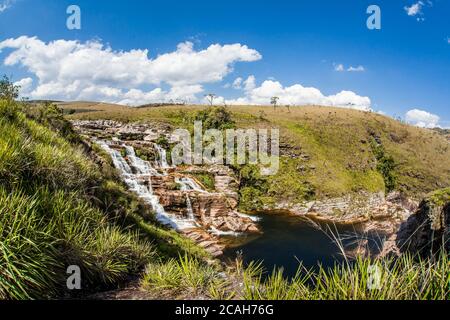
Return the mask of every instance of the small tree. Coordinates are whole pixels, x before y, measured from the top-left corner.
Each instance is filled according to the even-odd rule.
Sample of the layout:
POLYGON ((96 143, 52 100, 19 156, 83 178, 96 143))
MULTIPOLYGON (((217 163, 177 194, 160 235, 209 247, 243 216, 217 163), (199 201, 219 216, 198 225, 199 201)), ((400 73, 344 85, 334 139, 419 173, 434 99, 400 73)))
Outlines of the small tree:
POLYGON ((275 96, 271 98, 271 103, 273 106, 274 110, 275 110, 279 99, 280 98, 275 96))
POLYGON ((205 95, 206 100, 209 102, 210 106, 213 106, 214 100, 217 97, 216 94, 212 93, 208 93, 210 94, 205 95))
POLYGON ((19 92, 20 86, 14 85, 6 75, 4 75, 2 79, 0 81, 0 99, 5 100, 14 100, 18 98, 19 96, 19 92))

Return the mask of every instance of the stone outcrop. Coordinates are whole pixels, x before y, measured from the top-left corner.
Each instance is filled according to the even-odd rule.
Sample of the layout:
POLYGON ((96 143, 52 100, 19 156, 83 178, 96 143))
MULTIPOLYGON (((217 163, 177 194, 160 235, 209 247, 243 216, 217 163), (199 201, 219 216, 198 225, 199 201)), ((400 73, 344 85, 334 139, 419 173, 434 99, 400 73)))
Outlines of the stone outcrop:
POLYGON ((362 193, 354 195, 348 195, 344 197, 313 201, 303 204, 292 205, 284 203, 279 204, 274 208, 277 210, 289 211, 296 215, 342 224, 346 224, 365 223, 368 232, 371 229, 383 230, 387 232, 394 232, 397 224, 407 219, 417 208, 417 203, 406 198, 399 193, 392 193, 385 197, 384 192, 378 193, 362 193))
POLYGON ((232 232, 238 233, 251 232, 258 232, 256 225, 248 218, 240 216, 236 211, 236 207, 237 201, 233 198, 228 198, 227 194, 218 192, 212 193, 204 192, 173 190, 169 190, 171 185, 175 184, 174 176, 164 176, 162 177, 152 177, 152 188, 159 197, 161 205, 169 212, 184 217, 188 217, 188 196, 191 203, 193 213, 196 221, 202 226, 209 230, 213 229, 223 233, 232 232))
POLYGON ((384 246, 379 256, 395 255, 399 255, 406 252, 410 252, 414 255, 418 254, 423 257, 433 255, 444 250, 450 252, 450 238, 449 234, 450 226, 450 188, 439 190, 427 196, 420 204, 416 212, 410 216, 399 225, 395 233, 391 234, 389 238, 385 241, 384 246))
POLYGON ((417 212, 401 225, 398 233, 395 238, 396 246, 400 252, 408 252, 417 253, 423 256, 433 255, 443 250, 450 253, 450 188, 438 191, 430 195, 422 201, 417 212))
POLYGON ((94 121, 72 121, 77 132, 91 140, 109 141, 109 148, 118 151, 126 162, 132 163, 126 148, 132 148, 135 154, 131 155, 132 159, 139 155, 141 160, 149 165, 150 170, 143 171, 130 164, 130 168, 133 178, 140 185, 146 186, 152 195, 158 196, 158 202, 169 216, 174 217, 178 221, 188 221, 190 226, 181 228, 180 232, 216 257, 223 253, 224 246, 221 240, 221 235, 235 235, 243 233, 254 233, 259 232, 257 225, 249 217, 239 214, 236 210, 238 203, 238 182, 232 170, 224 165, 186 166, 172 167, 162 164, 160 147, 155 144, 160 137, 165 137, 166 141, 170 141, 170 127, 164 124, 154 123, 150 125, 137 123, 127 124, 106 120, 98 120, 94 121), (214 178, 214 192, 209 192, 201 188, 201 182, 197 180, 196 175, 206 173, 214 178), (188 179, 190 183, 199 186, 193 188, 185 183, 179 183, 184 179, 188 179))

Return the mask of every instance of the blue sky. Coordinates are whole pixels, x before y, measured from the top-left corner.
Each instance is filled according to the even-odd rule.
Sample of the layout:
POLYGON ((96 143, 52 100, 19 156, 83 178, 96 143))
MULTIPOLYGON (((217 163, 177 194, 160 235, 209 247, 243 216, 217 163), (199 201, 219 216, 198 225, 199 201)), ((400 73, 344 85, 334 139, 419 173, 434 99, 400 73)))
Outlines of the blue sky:
POLYGON ((286 104, 316 103, 363 108, 369 106, 393 116, 401 116, 418 125, 450 127, 449 101, 450 67, 450 2, 445 0, 335 1, 318 0, 298 1, 124 1, 0 0, 0 73, 11 75, 26 89, 29 96, 36 98, 93 99, 135 104, 171 99, 187 99, 200 102, 205 93, 213 92, 229 102, 267 103, 266 98, 273 94, 279 95, 286 104), (66 8, 73 3, 81 8, 81 30, 68 30, 66 26, 66 8), (366 9, 371 4, 377 4, 381 10, 381 30, 368 30, 366 9), (48 46, 55 40, 62 40, 58 45, 48 46), (123 67, 115 64, 119 55, 123 67), (177 47, 188 40, 192 45, 177 47), (94 47, 93 42, 103 44, 102 48, 94 47), (102 72, 101 59, 107 61, 102 72), (80 59, 91 59, 83 64, 79 64, 80 59), (138 54, 120 55, 138 50, 138 54), (7 58, 15 52, 18 58, 7 58), (28 36, 25 40, 17 41, 22 36, 28 36), (177 79, 180 69, 185 72, 177 79), (6 39, 17 40, 5 43, 6 39), (71 40, 78 41, 76 46, 71 40))

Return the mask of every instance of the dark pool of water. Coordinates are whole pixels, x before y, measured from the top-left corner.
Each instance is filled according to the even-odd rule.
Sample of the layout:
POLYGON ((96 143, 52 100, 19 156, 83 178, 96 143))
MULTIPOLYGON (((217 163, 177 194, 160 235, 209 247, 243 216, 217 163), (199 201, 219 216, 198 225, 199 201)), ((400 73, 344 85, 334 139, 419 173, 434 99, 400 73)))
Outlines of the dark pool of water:
POLYGON ((261 261, 266 271, 270 272, 276 267, 283 267, 286 276, 290 277, 295 275, 301 261, 306 268, 317 268, 318 264, 328 267, 334 266, 335 262, 344 261, 339 247, 333 239, 333 234, 338 235, 347 250, 353 250, 356 246, 356 241, 369 236, 368 246, 374 249, 378 248, 382 240, 381 235, 362 235, 358 225, 339 225, 314 222, 294 216, 285 214, 271 214, 258 215, 263 219, 258 223, 264 234, 257 236, 245 236, 233 238, 227 238, 230 246, 224 253, 225 260, 235 259, 239 251, 247 265, 250 261, 261 261))

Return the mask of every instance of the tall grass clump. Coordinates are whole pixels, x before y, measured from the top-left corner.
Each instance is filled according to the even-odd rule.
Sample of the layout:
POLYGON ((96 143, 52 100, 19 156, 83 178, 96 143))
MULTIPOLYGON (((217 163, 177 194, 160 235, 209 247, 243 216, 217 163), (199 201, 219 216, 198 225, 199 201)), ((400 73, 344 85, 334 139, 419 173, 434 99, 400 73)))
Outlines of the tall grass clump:
MULTIPOLYGON (((44 119, 45 112, 42 113, 39 122, 25 113, 28 108, 12 99, 2 99, 0 103, 0 299, 40 299, 55 298, 72 293, 66 289, 67 268, 72 265, 80 266, 83 292, 111 288, 127 278, 140 272, 153 256, 154 249, 140 234, 118 223, 115 212, 111 215, 107 208, 99 205, 98 192, 104 179, 100 170, 85 154, 82 147, 68 140, 64 135, 69 135, 69 127, 53 120, 52 124, 44 119), (46 126, 52 127, 53 131, 46 126)), ((53 108, 49 113, 54 114, 53 108)))
POLYGON ((153 263, 148 265, 142 281, 143 288, 150 291, 155 289, 165 293, 170 296, 186 298, 211 297, 211 292, 216 292, 226 282, 220 275, 217 266, 210 265, 199 259, 190 255, 186 254, 181 256, 157 263, 153 263))
POLYGON ((264 276, 264 271, 260 264, 252 262, 248 266, 244 267, 241 259, 237 259, 234 266, 225 270, 219 267, 206 264, 191 256, 186 255, 164 262, 149 264, 142 283, 143 288, 151 292, 159 291, 172 298, 181 298, 188 299, 192 298, 262 300, 446 300, 450 299, 450 267, 448 256, 442 255, 434 259, 420 259, 409 255, 393 258, 381 258, 373 259, 360 257, 351 262, 338 264, 330 268, 319 267, 313 270, 308 270, 300 266, 296 275, 291 278, 284 277, 283 269, 275 269, 268 276, 264 276))
POLYGON ((326 269, 320 266, 318 271, 305 270, 300 268, 296 276, 290 280, 282 276, 282 270, 275 270, 266 280, 262 281, 260 272, 255 276, 251 270, 251 276, 244 277, 244 288, 242 292, 242 299, 261 300, 273 300, 277 299, 290 300, 446 300, 450 299, 450 267, 448 256, 442 255, 435 259, 423 260, 407 255, 396 258, 382 258, 372 260, 368 258, 358 258, 351 263, 336 264, 333 268, 326 269))

